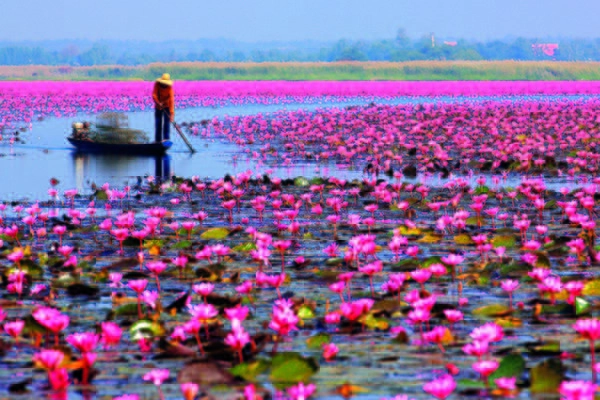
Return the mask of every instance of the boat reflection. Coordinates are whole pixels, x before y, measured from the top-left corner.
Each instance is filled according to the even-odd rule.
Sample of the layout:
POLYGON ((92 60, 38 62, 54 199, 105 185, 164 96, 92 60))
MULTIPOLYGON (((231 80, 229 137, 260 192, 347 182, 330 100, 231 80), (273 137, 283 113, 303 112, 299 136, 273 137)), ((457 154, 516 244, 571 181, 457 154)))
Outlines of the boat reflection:
POLYGON ((75 185, 78 191, 82 193, 88 192, 90 187, 93 183, 98 184, 102 184, 106 182, 117 185, 131 185, 140 181, 141 178, 153 174, 155 178, 161 181, 166 181, 172 176, 171 165, 171 158, 169 155, 153 156, 133 156, 110 154, 97 154, 72 152, 75 185))

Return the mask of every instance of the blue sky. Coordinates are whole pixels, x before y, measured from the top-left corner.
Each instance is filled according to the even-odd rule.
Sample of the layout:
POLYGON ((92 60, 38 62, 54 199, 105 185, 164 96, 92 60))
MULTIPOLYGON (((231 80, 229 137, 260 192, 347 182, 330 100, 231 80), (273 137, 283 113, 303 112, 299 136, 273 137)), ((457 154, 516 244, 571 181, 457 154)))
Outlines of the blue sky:
POLYGON ((573 37, 600 37, 600 0, 211 0, 11 0, 2 2, 3 21, 0 25, 0 40, 105 39, 130 39, 156 41, 175 39, 226 38, 245 41, 300 40, 376 39, 394 37, 398 28, 403 27, 410 36, 417 37, 433 32, 440 38, 465 38, 485 40, 510 36, 541 37, 550 36, 573 37))

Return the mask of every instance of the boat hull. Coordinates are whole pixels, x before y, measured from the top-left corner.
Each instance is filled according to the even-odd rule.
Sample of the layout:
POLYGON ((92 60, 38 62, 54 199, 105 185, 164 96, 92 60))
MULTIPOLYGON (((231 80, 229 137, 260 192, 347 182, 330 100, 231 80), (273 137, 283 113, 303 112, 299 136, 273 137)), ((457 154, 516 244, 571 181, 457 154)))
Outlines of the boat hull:
POLYGON ((117 154, 153 155, 160 155, 165 154, 172 145, 172 143, 168 141, 160 143, 128 144, 119 144, 95 142, 87 140, 80 140, 72 138, 66 138, 79 152, 94 153, 117 154))

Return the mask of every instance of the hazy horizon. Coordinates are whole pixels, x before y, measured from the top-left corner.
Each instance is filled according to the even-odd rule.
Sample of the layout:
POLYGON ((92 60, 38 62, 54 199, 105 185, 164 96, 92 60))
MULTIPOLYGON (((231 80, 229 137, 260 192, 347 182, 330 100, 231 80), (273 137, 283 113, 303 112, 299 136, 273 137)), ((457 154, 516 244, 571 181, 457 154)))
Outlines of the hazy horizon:
POLYGON ((355 40, 374 40, 394 37, 399 28, 403 28, 408 36, 414 38, 433 33, 439 37, 485 41, 510 37, 541 37, 600 38, 600 25, 595 21, 600 11, 600 2, 589 0, 571 2, 564 0, 463 0, 459 1, 427 0, 418 2, 407 0, 373 0, 368 3, 357 0, 300 0, 289 2, 270 0, 211 2, 187 0, 176 0, 169 4, 156 0, 106 0, 102 3, 71 0, 58 0, 52 3, 42 0, 23 0, 3 5, 4 14, 10 16, 0 26, 0 42, 103 40, 162 42, 173 40, 230 40, 249 43, 266 42, 297 42, 308 41, 329 42, 342 39, 355 40))

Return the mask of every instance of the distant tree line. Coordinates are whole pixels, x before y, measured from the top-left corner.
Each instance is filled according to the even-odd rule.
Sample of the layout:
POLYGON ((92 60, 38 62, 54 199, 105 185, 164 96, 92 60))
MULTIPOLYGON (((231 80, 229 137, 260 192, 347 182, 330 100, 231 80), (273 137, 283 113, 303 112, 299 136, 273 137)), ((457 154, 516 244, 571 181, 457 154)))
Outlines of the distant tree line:
POLYGON ((325 43, 317 45, 308 45, 295 43, 257 46, 238 42, 233 45, 203 45, 201 41, 180 43, 176 46, 167 43, 147 44, 140 51, 138 46, 122 40, 117 46, 100 42, 93 43, 85 48, 68 43, 59 49, 37 44, 0 43, 0 65, 61 65, 84 66, 117 64, 124 65, 140 65, 155 62, 189 61, 258 62, 313 61, 404 61, 427 60, 517 60, 522 61, 545 60, 572 61, 600 61, 600 39, 566 39, 554 40, 521 38, 480 42, 464 40, 446 41, 430 36, 412 39, 403 30, 399 30, 395 38, 391 39, 364 41, 341 40, 334 43, 325 43), (550 55, 539 50, 539 45, 550 42, 558 44, 558 48, 550 55))

